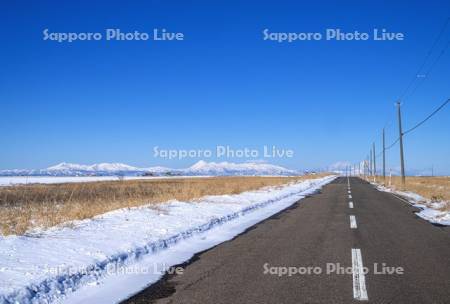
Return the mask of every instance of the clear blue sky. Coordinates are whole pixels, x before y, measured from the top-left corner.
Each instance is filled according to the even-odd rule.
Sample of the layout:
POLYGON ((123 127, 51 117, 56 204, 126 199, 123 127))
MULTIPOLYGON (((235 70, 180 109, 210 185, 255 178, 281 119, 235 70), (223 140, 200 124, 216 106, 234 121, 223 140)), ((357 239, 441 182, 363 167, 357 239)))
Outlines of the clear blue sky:
MULTIPOLYGON (((99 1, 13 1, 1 3, 0 94, 1 106, 0 135, 0 169, 17 168, 43 168, 62 161, 79 163, 122 162, 138 166, 162 165, 180 167, 191 165, 195 160, 171 161, 153 158, 153 146, 176 149, 213 148, 217 145, 230 145, 235 148, 260 147, 265 144, 295 150, 295 158, 272 161, 293 168, 311 168, 325 166, 340 160, 357 161, 366 156, 373 140, 380 144, 382 125, 393 119, 387 130, 388 143, 396 138, 395 110, 394 103, 415 73, 450 12, 450 1, 375 1, 371 4, 360 1, 304 3, 296 1, 166 1, 103 2, 99 1), (159 28, 185 33, 185 40, 176 42, 136 41, 127 42, 99 41, 64 43, 43 40, 42 31, 47 28, 53 32, 102 32, 107 28, 119 28, 124 31, 150 31, 159 28), (263 41, 262 31, 265 27, 274 32, 322 32, 328 27, 371 32, 374 27, 405 34, 405 41, 309 41, 286 43, 263 41)), ((408 168, 423 169, 434 165, 438 173, 450 173, 450 106, 405 139, 406 164, 408 168)), ((447 51, 416 93, 404 102, 404 127, 408 128, 449 97, 450 51, 447 51)), ((398 147, 388 152, 388 166, 398 166, 398 147)), ((444 43, 450 35, 447 31, 444 43)))

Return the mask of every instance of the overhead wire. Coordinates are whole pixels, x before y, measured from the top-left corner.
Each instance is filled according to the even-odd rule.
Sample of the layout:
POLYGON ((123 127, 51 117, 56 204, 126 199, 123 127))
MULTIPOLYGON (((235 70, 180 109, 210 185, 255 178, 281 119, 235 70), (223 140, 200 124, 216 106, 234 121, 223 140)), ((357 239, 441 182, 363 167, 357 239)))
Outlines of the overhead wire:
MULTIPOLYGON (((450 17, 448 17, 441 28, 438 34, 435 38, 424 59, 420 65, 417 71, 413 76, 411 80, 408 84, 406 88, 398 99, 403 101, 407 98, 413 95, 420 86, 425 80, 445 53, 450 46, 450 38, 447 42, 436 58, 428 68, 425 74, 421 74, 422 71, 431 57, 436 47, 446 31, 447 27, 450 23, 450 17), (412 91, 408 92, 414 84, 412 91), (421 79, 418 81, 416 80, 421 79)), ((413 131, 422 125, 432 117, 436 114, 450 102, 450 99, 448 99, 430 114, 425 118, 414 126, 408 129, 401 134, 405 135, 413 131)), ((395 146, 400 140, 400 136, 396 140, 386 147, 385 146, 384 151, 388 150, 395 146)), ((387 128, 392 122, 392 118, 391 120, 388 119, 385 124, 383 128, 387 128)), ((376 158, 381 157, 383 150, 374 157, 376 158)))

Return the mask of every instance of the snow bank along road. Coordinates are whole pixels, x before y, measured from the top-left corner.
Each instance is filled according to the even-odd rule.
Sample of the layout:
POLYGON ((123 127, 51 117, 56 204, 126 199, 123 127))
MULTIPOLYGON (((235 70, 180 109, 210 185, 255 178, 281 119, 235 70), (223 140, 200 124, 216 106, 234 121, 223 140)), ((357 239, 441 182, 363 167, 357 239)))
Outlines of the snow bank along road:
POLYGON ((167 267, 184 262, 197 253, 231 239, 246 229, 292 205, 336 178, 336 175, 321 178, 306 180, 277 187, 273 186, 232 195, 205 196, 193 202, 171 201, 164 204, 154 204, 133 208, 125 208, 106 213, 93 218, 41 231, 32 231, 22 236, 0 236, 0 303, 86 303, 115 303, 125 299, 159 279, 164 273, 167 267))
POLYGON ((417 210, 389 193, 379 191, 362 179, 341 177, 324 187, 321 192, 304 199, 290 208, 258 224, 232 240, 197 255, 183 266, 183 274, 166 274, 161 280, 129 299, 124 303, 360 303, 450 303, 450 228, 435 226, 414 215, 417 210))

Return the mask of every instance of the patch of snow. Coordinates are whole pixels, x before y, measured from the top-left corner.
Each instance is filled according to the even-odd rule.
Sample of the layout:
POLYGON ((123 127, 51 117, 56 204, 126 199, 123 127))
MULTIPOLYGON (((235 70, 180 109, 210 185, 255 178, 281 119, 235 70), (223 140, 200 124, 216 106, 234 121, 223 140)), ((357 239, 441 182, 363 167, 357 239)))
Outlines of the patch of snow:
MULTIPOLYGON (((74 183, 85 182, 112 181, 117 181, 122 179, 122 177, 116 176, 0 176, 0 186, 8 186, 39 183, 44 184, 74 183)), ((196 176, 124 176, 122 180, 137 180, 160 179, 185 178, 195 178, 210 177, 208 176, 203 176, 200 175, 196 176)))
POLYGON ((281 187, 268 187, 235 195, 208 196, 195 202, 187 202, 173 201, 163 204, 116 210, 91 219, 75 222, 70 227, 61 225, 44 231, 36 231, 24 236, 0 236, 0 303, 47 303, 51 302, 84 303, 110 303, 117 302, 160 278, 165 269, 153 270, 138 274, 126 271, 135 267, 147 267, 153 263, 163 263, 170 266, 187 260, 195 253, 229 239, 256 223, 284 209, 333 180, 335 176, 322 178, 289 184, 281 187), (121 267, 125 272, 114 271, 121 267))
POLYGON ((449 203, 442 201, 437 202, 429 200, 416 193, 408 191, 404 191, 394 190, 390 188, 374 183, 373 183, 377 188, 379 190, 396 194, 402 197, 408 201, 411 205, 422 210, 415 213, 419 217, 430 222, 431 223, 441 225, 450 226, 450 211, 442 211, 438 209, 443 207, 449 203))
POLYGON ((145 168, 144 171, 156 173, 164 173, 172 171, 173 169, 167 167, 159 166, 152 166, 154 167, 145 168))

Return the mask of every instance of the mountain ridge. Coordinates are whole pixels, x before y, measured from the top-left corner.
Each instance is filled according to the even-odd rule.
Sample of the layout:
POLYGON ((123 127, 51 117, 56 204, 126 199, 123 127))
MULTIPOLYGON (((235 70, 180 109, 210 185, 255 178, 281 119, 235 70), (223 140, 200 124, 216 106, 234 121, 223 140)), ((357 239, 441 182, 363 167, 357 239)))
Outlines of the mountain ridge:
POLYGON ((28 170, 24 169, 0 170, 0 176, 23 176, 27 175, 34 176, 95 176, 118 175, 129 175, 133 176, 144 175, 153 175, 157 176, 164 175, 186 175, 190 176, 207 175, 215 176, 240 175, 300 175, 298 171, 288 169, 284 167, 267 163, 253 162, 238 163, 226 162, 208 162, 201 160, 187 168, 181 169, 175 169, 159 166, 144 168, 140 168, 121 163, 103 163, 87 165, 63 162, 45 169, 34 169, 28 170))

